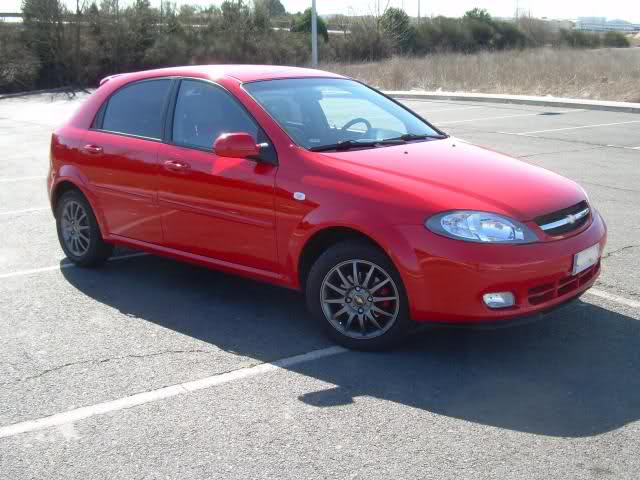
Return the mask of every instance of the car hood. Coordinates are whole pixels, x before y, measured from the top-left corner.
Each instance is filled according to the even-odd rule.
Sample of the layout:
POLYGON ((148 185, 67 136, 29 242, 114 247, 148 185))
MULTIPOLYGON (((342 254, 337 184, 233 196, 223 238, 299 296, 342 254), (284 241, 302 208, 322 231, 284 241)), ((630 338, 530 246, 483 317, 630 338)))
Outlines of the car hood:
POLYGON ((472 145, 452 137, 441 140, 432 140, 378 148, 326 153, 346 170, 374 184, 376 188, 411 196, 421 203, 420 208, 427 209, 432 212, 459 209, 491 211, 507 215, 522 221, 529 221, 538 216, 571 206, 586 199, 583 189, 573 181, 545 169, 488 149, 472 145))

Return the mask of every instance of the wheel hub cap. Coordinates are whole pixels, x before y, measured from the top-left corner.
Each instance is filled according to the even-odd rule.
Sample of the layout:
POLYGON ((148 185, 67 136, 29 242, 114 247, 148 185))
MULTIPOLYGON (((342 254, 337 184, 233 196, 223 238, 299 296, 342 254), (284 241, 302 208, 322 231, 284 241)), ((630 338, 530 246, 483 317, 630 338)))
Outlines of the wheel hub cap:
POLYGON ((399 309, 399 296, 397 288, 392 278, 380 266, 364 260, 351 260, 338 265, 329 271, 322 284, 321 295, 322 308, 326 318, 332 326, 345 335, 355 338, 371 338, 381 335, 391 328, 397 317, 399 309))
POLYGON ((70 201, 65 204, 62 214, 61 225, 61 230, 64 244, 68 251, 75 256, 79 257, 85 254, 89 250, 90 242, 89 230, 90 230, 88 217, 84 207, 79 203, 74 201, 70 201))

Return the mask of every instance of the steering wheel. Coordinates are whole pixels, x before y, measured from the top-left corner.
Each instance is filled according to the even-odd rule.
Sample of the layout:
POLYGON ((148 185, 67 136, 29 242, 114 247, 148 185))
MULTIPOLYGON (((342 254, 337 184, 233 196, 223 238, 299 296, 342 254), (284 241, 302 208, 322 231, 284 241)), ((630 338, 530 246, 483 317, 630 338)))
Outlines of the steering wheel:
POLYGON ((354 125, 358 124, 359 123, 363 123, 366 127, 366 131, 365 133, 369 131, 372 127, 370 122, 366 119, 361 117, 358 117, 347 122, 341 129, 343 132, 347 130, 354 125))

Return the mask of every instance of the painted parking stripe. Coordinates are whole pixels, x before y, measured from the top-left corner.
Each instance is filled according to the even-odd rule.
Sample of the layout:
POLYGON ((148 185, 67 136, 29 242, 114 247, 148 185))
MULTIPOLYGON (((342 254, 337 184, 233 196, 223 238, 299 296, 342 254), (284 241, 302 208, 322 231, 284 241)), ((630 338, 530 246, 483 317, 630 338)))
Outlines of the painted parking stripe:
POLYGON ((4 216, 15 215, 19 214, 37 212, 47 210, 51 210, 51 206, 46 206, 42 207, 38 207, 26 209, 16 210, 1 212, 0 211, 0 216, 4 216))
POLYGON ((41 180, 46 178, 46 176, 23 176, 25 177, 4 178, 0 178, 0 183, 8 183, 25 181, 34 180, 41 180))
POLYGON ((457 111, 476 109, 484 108, 488 108, 489 107, 477 106, 472 106, 470 107, 466 107, 446 108, 442 109, 430 110, 429 113, 430 115, 435 114, 442 112, 457 111))
MULTIPOLYGON (((76 265, 70 262, 57 265, 45 267, 0 274, 0 279, 18 277, 47 272, 76 267, 76 265)), ((134 253, 121 255, 109 258, 108 262, 132 258, 149 255, 147 252, 136 252, 134 253)))
MULTIPOLYGON (((442 122, 437 122, 438 125, 445 125, 462 123, 471 122, 475 122, 487 120, 492 120, 514 118, 519 117, 540 116, 542 112, 535 112, 537 113, 532 113, 513 115, 502 116, 490 117, 485 117, 452 121, 442 122)), ((559 114, 563 114, 586 111, 585 110, 573 110, 557 112, 559 114)), ((529 133, 536 133, 534 132, 526 132, 529 133)))
POLYGON ((497 132, 500 133, 506 133, 516 135, 527 135, 539 133, 562 131, 581 129, 588 128, 593 128, 609 126, 623 125, 625 124, 640 123, 640 120, 634 120, 630 121, 621 122, 598 124, 577 126, 552 129, 539 130, 535 131, 519 132, 497 132))
POLYGON ((206 389, 216 386, 261 375, 281 369, 286 369, 298 364, 332 356, 349 351, 342 347, 334 346, 317 350, 267 363, 262 363, 258 365, 181 383, 120 398, 55 414, 47 417, 17 423, 0 428, 0 438, 14 436, 19 434, 67 424, 92 417, 130 408, 180 395, 185 395, 195 391, 206 389))
POLYGON ((592 288, 585 293, 602 298, 613 302, 634 308, 640 309, 640 301, 630 299, 616 295, 597 289, 592 288))

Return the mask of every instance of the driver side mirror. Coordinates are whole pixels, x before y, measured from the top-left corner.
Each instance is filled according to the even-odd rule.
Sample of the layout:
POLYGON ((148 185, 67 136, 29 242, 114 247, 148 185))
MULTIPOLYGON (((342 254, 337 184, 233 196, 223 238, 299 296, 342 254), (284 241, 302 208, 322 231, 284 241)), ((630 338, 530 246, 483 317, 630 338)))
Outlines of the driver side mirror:
POLYGON ((219 156, 234 158, 247 158, 256 157, 260 152, 260 146, 256 144, 256 140, 249 133, 241 132, 237 132, 233 133, 225 133, 219 136, 215 141, 213 147, 214 153, 219 156))

